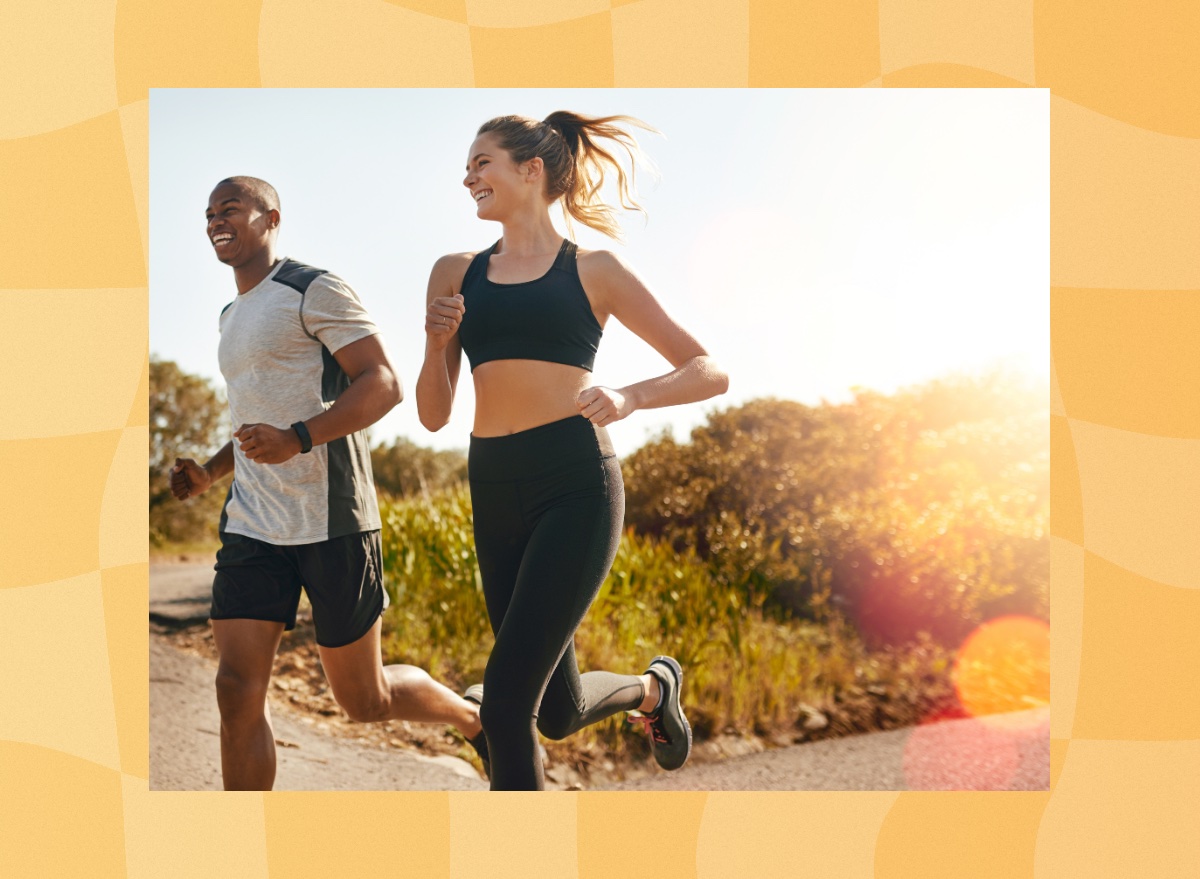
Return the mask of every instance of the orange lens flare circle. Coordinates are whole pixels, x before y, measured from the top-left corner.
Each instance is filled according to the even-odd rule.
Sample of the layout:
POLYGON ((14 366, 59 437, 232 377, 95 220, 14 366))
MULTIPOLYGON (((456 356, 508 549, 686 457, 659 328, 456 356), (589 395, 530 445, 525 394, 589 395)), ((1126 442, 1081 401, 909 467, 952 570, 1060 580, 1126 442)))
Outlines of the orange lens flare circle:
MULTIPOLYGON (((962 709, 971 717, 985 717, 1046 708, 1050 703, 1050 636, 1048 622, 1025 616, 1007 616, 995 619, 981 625, 965 639, 957 654, 952 673, 952 680, 962 709)), ((1020 718, 995 718, 995 722, 1010 725, 1020 718)), ((1042 722, 1040 716, 1030 714, 1030 724, 1042 722)))

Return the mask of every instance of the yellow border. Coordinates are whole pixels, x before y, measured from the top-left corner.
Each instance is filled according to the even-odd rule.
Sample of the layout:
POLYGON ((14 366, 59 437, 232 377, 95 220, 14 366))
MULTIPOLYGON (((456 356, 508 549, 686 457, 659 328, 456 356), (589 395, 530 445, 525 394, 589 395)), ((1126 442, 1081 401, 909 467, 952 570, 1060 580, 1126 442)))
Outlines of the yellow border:
POLYGON ((0 868, 5 876, 380 875, 597 876, 644 868, 656 876, 1022 877, 1200 876, 1200 712, 1195 711, 1200 571, 1195 551, 1200 374, 1195 353, 1200 227, 1194 184, 1200 160, 1199 7, 1190 0, 1139 6, 1108 0, 840 0, 312 0, 301 7, 283 0, 6 0, 0 21, 7 48, 0 58, 0 306, 5 317, 8 386, 0 429, 0 868), (1050 794, 736 794, 556 795, 515 801, 472 794, 149 794, 147 790, 146 479, 147 88, 255 86, 768 86, 1039 87, 1051 90, 1054 705, 1050 794))

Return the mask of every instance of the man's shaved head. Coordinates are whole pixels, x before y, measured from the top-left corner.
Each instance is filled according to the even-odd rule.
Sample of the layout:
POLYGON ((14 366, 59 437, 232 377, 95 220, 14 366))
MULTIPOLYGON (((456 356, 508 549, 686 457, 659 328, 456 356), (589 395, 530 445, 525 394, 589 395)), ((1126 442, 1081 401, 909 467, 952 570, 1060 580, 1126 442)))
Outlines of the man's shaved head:
POLYGON ((228 184, 235 185, 245 193, 261 211, 280 210, 280 204, 277 192, 272 185, 261 179, 249 176, 232 176, 219 181, 215 188, 228 184))

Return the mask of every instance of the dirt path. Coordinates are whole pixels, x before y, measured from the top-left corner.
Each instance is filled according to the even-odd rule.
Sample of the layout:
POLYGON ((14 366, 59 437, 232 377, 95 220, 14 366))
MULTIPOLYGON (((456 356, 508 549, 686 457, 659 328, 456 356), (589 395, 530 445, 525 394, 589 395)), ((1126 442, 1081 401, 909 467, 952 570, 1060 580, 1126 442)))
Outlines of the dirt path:
POLYGON ((596 788, 607 790, 1049 790, 1049 709, 1033 711, 968 720, 952 720, 925 726, 808 743, 708 764, 690 765, 676 773, 662 773, 638 781, 596 788))
MULTIPOLYGON (((887 790, 932 789, 1048 790, 1049 784, 1049 710, 1039 710, 976 720, 954 720, 932 725, 798 745, 728 759, 706 761, 701 753, 677 773, 638 769, 635 781, 603 785, 594 780, 592 790, 887 790)), ((270 699, 278 754, 277 790, 483 790, 488 786, 468 762, 451 755, 465 747, 441 730, 425 725, 355 725, 342 720, 326 690, 313 645, 298 641, 278 665, 270 699)), ((220 790, 219 721, 213 685, 215 668, 206 625, 212 563, 196 562, 151 564, 150 789, 220 790)), ((560 788, 584 783, 576 774, 550 767, 547 787, 560 788)))
MULTIPOLYGON (((307 723, 273 698, 272 721, 278 746, 277 790, 484 790, 487 786, 468 762, 449 756, 422 756, 395 748, 366 745, 330 735, 316 718, 307 723)), ((155 790, 221 790, 219 720, 213 685, 216 664, 172 646, 163 636, 151 634, 150 741, 150 789, 155 790)))

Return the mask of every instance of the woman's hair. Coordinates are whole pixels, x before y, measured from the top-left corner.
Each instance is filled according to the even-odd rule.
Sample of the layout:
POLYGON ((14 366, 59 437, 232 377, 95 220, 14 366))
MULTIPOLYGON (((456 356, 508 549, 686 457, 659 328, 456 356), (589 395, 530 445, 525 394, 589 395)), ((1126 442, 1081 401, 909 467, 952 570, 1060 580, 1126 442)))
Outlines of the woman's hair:
POLYGON ((654 128, 635 118, 622 115, 590 117, 566 111, 555 111, 543 120, 511 115, 494 118, 480 127, 478 134, 494 133, 503 148, 518 165, 537 157, 542 158, 548 195, 552 201, 561 197, 568 230, 573 218, 615 239, 620 239, 621 233, 614 208, 600 200, 600 192, 607 172, 614 172, 617 178, 618 198, 621 208, 646 213, 634 195, 635 170, 639 164, 653 173, 655 167, 642 152, 632 134, 618 123, 658 133, 654 128), (613 148, 601 146, 598 141, 610 140, 624 151, 629 160, 628 173, 615 156, 613 148))

